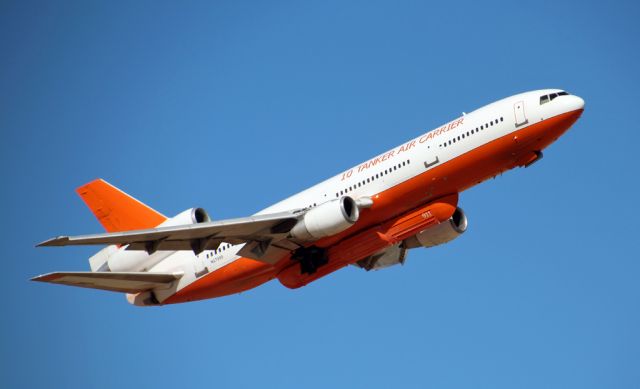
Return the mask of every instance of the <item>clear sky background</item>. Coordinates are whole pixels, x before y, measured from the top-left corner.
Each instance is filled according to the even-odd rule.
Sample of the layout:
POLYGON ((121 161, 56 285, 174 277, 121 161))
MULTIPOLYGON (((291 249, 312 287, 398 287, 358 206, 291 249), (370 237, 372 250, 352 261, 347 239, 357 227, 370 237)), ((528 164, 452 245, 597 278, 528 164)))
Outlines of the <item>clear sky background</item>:
POLYGON ((638 388, 640 384, 640 256, 638 252, 638 133, 640 12, 636 1, 494 2, 331 1, 315 2, 61 2, 1 1, 0 6, 0 156, 3 255, 0 386, 4 388, 225 387, 329 388, 638 388), (100 226, 73 191, 78 186, 100 176, 170 216, 193 206, 204 206, 215 219, 245 216, 469 111, 503 97, 538 88, 563 88, 586 99, 586 111, 575 127, 545 152, 545 158, 532 168, 512 171, 461 194, 461 205, 469 216, 470 228, 463 237, 441 248, 412 250, 405 265, 371 273, 350 267, 293 292, 275 281, 240 295, 160 308, 133 308, 120 294, 29 282, 29 277, 56 270, 87 270, 92 248, 34 249, 35 243, 57 235, 101 232, 100 226))

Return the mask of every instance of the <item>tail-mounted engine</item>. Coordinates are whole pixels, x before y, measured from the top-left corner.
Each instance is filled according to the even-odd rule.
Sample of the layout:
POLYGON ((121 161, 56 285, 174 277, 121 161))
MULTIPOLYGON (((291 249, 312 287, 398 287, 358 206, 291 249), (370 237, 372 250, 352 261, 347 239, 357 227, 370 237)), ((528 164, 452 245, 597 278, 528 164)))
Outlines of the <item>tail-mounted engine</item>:
MULTIPOLYGON (((150 254, 144 251, 133 251, 120 249, 115 246, 108 246, 96 254, 90 261, 97 263, 103 263, 101 271, 123 272, 132 271, 146 271, 173 253, 170 251, 157 251, 150 254)), ((192 208, 184 211, 173 217, 168 219, 157 227, 162 227, 191 224, 196 224, 210 221, 211 220, 207 212, 201 208, 192 208)))
POLYGON ((212 221, 207 212, 202 208, 190 208, 167 220, 158 226, 159 227, 175 226, 178 225, 195 224, 212 221))

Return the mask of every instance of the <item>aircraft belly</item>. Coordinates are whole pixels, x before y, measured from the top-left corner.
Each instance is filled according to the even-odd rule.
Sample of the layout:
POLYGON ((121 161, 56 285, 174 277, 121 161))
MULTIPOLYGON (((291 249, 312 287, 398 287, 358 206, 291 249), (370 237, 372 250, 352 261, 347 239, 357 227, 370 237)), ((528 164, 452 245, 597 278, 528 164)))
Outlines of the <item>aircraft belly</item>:
POLYGON ((328 248, 328 263, 320 267, 312 274, 301 272, 299 263, 294 263, 280 272, 277 276, 280 282, 288 288, 298 288, 318 279, 339 269, 378 252, 383 249, 400 242, 410 236, 450 218, 453 214, 457 206, 458 197, 456 193, 433 202, 391 219, 382 224, 373 226, 338 243, 328 248))
POLYGON ((276 269, 268 264, 247 258, 240 258, 196 280, 162 302, 164 304, 168 304, 186 302, 218 297, 239 293, 256 287, 276 277, 276 269))

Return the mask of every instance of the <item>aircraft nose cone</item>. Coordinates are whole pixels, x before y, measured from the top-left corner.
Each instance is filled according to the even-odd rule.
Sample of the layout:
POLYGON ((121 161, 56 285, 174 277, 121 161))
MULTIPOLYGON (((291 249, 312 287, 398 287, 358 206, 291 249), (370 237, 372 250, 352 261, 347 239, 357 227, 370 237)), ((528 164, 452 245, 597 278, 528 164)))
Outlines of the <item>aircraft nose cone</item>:
POLYGON ((584 109, 585 101, 581 98, 577 96, 574 95, 570 96, 572 98, 570 102, 569 102, 571 111, 572 110, 582 110, 584 109))

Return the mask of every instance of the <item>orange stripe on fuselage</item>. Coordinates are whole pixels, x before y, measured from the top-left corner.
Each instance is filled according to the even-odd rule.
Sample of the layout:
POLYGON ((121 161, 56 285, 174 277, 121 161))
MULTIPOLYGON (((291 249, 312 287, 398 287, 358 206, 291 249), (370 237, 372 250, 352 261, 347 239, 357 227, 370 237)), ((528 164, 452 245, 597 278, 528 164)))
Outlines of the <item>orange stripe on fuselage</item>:
POLYGON ((254 288, 274 278, 279 270, 262 262, 246 258, 239 258, 233 262, 224 266, 217 270, 206 275, 183 288, 163 302, 163 304, 168 304, 192 301, 224 296, 234 294, 254 288))
MULTIPOLYGON (((373 196, 375 204, 369 209, 364 209, 357 223, 346 231, 314 243, 319 247, 328 247, 371 226, 385 221, 448 194, 461 192, 485 180, 517 166, 527 154, 544 149, 570 128, 573 123, 579 118, 583 110, 577 110, 550 118, 499 138, 481 146, 373 196)), ((276 277, 281 270, 291 265, 287 258, 276 267, 247 258, 241 258, 197 280, 179 291, 164 302, 166 304, 218 297, 241 292, 255 287, 276 277)), ((413 161, 418 164, 423 161, 413 161)), ((354 258, 354 262, 361 258, 354 258)))

